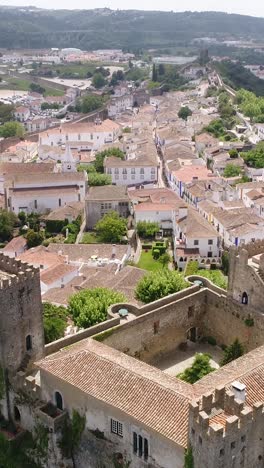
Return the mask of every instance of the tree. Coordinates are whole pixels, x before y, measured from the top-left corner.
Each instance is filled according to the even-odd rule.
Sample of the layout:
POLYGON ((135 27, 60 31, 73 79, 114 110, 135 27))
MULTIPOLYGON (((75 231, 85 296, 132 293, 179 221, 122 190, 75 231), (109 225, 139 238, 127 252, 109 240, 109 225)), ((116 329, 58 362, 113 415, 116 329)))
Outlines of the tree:
POLYGON ((155 82, 158 80, 158 76, 155 64, 153 64, 152 71, 152 81, 155 82))
POLYGON ((227 276, 229 272, 229 255, 227 251, 224 251, 221 258, 222 264, 222 268, 224 275, 226 275, 227 276))
POLYGON ((161 255, 158 259, 158 260, 161 264, 163 267, 164 268, 168 265, 171 260, 171 258, 169 254, 167 253, 165 253, 161 255))
POLYGON ((239 154, 237 149, 233 148, 235 149, 230 149, 229 152, 230 157, 233 159, 234 159, 238 158, 239 154))
POLYGON ((68 317, 67 309, 62 306, 56 306, 50 303, 43 303, 43 319, 45 342, 46 344, 54 341, 64 336, 64 333, 67 326, 67 315, 68 317))
POLYGON ((177 375, 177 379, 178 378, 188 383, 193 384, 199 380, 203 377, 215 370, 210 364, 210 360, 211 358, 210 354, 206 353, 202 354, 203 353, 196 353, 194 361, 191 367, 187 368, 184 372, 177 375))
POLYGON ((233 165, 235 164, 229 163, 225 168, 223 173, 223 177, 227 178, 239 176, 241 172, 241 171, 240 167, 233 165))
POLYGON ((178 117, 184 120, 187 120, 188 117, 192 115, 192 111, 191 110, 188 106, 184 106, 183 108, 182 106, 178 113, 178 117))
POLYGON ((186 288, 190 286, 190 285, 184 278, 181 274, 176 271, 171 271, 164 269, 160 269, 162 270, 156 272, 152 272, 144 276, 139 282, 136 287, 136 298, 145 303, 149 303, 171 294, 175 293, 186 288))
POLYGON ((98 173, 96 172, 90 172, 89 176, 88 177, 88 182, 89 186, 96 186, 111 185, 112 180, 110 175, 98 173))
POLYGON ((124 159, 124 152, 122 151, 118 148, 109 148, 109 149, 99 152, 96 155, 95 161, 94 165, 97 172, 103 173, 104 171, 104 159, 107 157, 112 157, 110 156, 118 157, 122 159, 124 159))
POLYGON ((4 123, 5 124, 0 127, 0 136, 4 138, 13 137, 15 136, 16 137, 22 138, 25 132, 24 128, 19 122, 13 121, 12 121, 4 123))
POLYGON ((139 221, 136 226, 138 235, 141 237, 146 238, 153 238, 158 231, 160 230, 159 223, 157 222, 143 221, 139 221))
POLYGON ((264 141, 260 141, 255 147, 255 148, 250 151, 241 153, 241 156, 245 162, 249 167, 258 168, 264 168, 264 141))
POLYGON ((224 351, 224 356, 222 360, 221 361, 220 365, 223 366, 242 356, 244 353, 244 346, 240 343, 238 339, 235 339, 233 343, 227 347, 224 351))
POLYGON ((6 210, 0 210, 0 240, 3 242, 8 240, 11 238, 14 227, 17 221, 17 218, 15 214, 6 210))
POLYGON ((98 287, 100 288, 86 289, 71 296, 69 300, 68 313, 72 315, 75 324, 80 327, 88 328, 107 319, 107 311, 110 306, 116 303, 123 302, 126 300, 124 295, 111 289, 104 288, 98 287))
POLYGON ((192 447, 188 447, 185 451, 184 464, 184 468, 194 468, 194 461, 193 456, 192 447))
POLYGON ((13 105, 5 104, 1 102, 0 103, 0 123, 3 124, 3 123, 11 121, 13 118, 14 107, 13 105))
POLYGON ((101 96, 90 95, 86 95, 81 101, 77 103, 76 108, 77 112, 88 113, 89 113, 100 108, 103 104, 103 100, 101 96))
POLYGON ((44 94, 46 90, 45 88, 36 83, 31 83, 29 86, 30 90, 33 92, 39 93, 40 94, 44 94))
POLYGON ((80 444, 82 435, 85 428, 86 419, 85 415, 81 416, 76 410, 73 410, 72 419, 68 417, 65 422, 61 432, 61 438, 59 442, 59 446, 65 458, 72 458, 73 467, 77 466, 76 465, 74 457, 77 450, 80 444))
POLYGON ((99 238, 103 242, 116 243, 121 241, 126 234, 127 230, 127 220, 119 216, 119 214, 115 211, 110 211, 109 213, 105 214, 101 220, 99 220, 95 226, 95 229, 99 238))
POLYGON ((27 247, 30 248, 32 248, 38 246, 42 243, 44 239, 43 235, 39 232, 35 232, 34 230, 30 229, 29 229, 26 236, 27 243, 27 247))
POLYGON ((106 81, 102 73, 98 72, 94 74, 92 81, 92 85, 97 89, 99 89, 106 85, 106 81))

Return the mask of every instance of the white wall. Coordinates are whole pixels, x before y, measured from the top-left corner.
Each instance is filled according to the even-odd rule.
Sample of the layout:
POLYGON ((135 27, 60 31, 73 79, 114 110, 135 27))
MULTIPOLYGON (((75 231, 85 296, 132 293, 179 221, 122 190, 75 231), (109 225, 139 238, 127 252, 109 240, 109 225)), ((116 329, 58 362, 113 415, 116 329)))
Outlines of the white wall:
POLYGON ((47 284, 42 281, 40 281, 41 289, 41 294, 43 294, 47 291, 52 288, 60 288, 64 286, 68 283, 74 278, 78 275, 78 268, 75 269, 77 270, 72 271, 58 279, 57 279, 51 283, 47 284))
POLYGON ((114 131, 104 132, 100 131, 100 126, 95 127, 93 132, 84 132, 78 133, 78 131, 74 132, 72 131, 68 133, 64 131, 60 133, 60 132, 53 133, 48 131, 44 134, 40 134, 39 139, 39 144, 42 145, 57 146, 61 144, 66 144, 72 142, 76 142, 76 147, 81 149, 98 149, 106 143, 110 143, 114 142, 117 138, 119 133, 119 129, 114 131))
POLYGON ((158 177, 158 168, 154 166, 152 167, 144 167, 146 166, 140 167, 141 166, 130 168, 128 167, 124 168, 121 166, 118 168, 105 168, 105 173, 111 176, 112 184, 121 185, 130 185, 141 184, 145 182, 153 182, 157 181, 158 177), (125 174, 123 173, 124 169, 126 172, 125 174), (144 174, 140 172, 144 170, 144 174))
POLYGON ((43 194, 35 196, 33 195, 25 195, 22 191, 20 196, 16 195, 10 197, 10 208, 14 213, 18 213, 22 210, 29 213, 33 212, 44 213, 50 210, 52 211, 61 207, 69 203, 83 201, 84 197, 78 198, 78 192, 73 189, 72 192, 63 193, 63 192, 59 187, 55 193, 51 196, 43 190, 43 194), (37 207, 35 204, 35 199, 37 202, 37 207), (61 204, 59 204, 59 200, 61 200, 61 204))
POLYGON ((154 222, 158 222, 161 228, 166 229, 172 229, 172 215, 173 211, 172 210, 160 211, 138 211, 138 213, 135 209, 135 219, 136 223, 143 221, 154 222))

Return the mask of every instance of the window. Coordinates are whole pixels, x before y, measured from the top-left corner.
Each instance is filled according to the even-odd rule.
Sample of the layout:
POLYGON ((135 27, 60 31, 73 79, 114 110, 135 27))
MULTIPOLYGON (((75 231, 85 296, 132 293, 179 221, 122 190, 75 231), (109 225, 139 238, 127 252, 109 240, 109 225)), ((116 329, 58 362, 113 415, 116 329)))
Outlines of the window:
POLYGON ((202 445, 202 439, 200 435, 199 438, 199 444, 202 445))
POLYGON ((116 420, 111 418, 111 432, 121 437, 123 437, 123 424, 116 420))
POLYGON ((78 135, 78 139, 80 142, 81 139, 81 135, 79 133, 78 135))
POLYGON ((124 168, 122 172, 123 174, 127 174, 127 169, 124 168))
POLYGON ((151 168, 151 174, 155 174, 155 168, 151 168))
POLYGON ((116 181, 117 180, 119 179, 119 175, 116 174, 115 177, 116 181))
POLYGON ((65 137, 66 141, 68 141, 68 135, 67 133, 65 137))
POLYGON ((241 442, 245 442, 246 438, 246 437, 244 434, 241 438, 241 442))
POLYGON ((144 179, 144 174, 141 174, 140 177, 140 179, 144 179))
POLYGON ((136 173, 135 168, 131 168, 131 174, 135 174, 136 173))
POLYGON ((29 351, 32 349, 32 339, 31 335, 27 335, 26 340, 26 350, 29 351))
POLYGON ((117 168, 115 168, 115 174, 119 174, 119 169, 117 168))
POLYGON ((159 320, 155 322, 154 321, 153 328, 154 334, 157 334, 159 330, 160 321, 159 320))
POLYGON ((91 134, 91 140, 93 140, 93 134, 91 134))
POLYGON ((199 245, 199 240, 194 240, 194 245, 199 245))
POLYGON ((136 433, 138 432, 133 432, 133 451, 137 456, 141 458, 144 457, 144 460, 147 461, 149 456, 149 443, 148 439, 139 434, 136 433))
POLYGON ((16 407, 18 406, 14 406, 14 417, 16 422, 20 422, 21 418, 20 412, 18 408, 16 407))
POLYGON ((127 179, 127 175, 123 175, 123 180, 126 180, 127 179))
POLYGON ((140 170, 140 174, 144 174, 144 168, 141 168, 140 170))
POLYGON ((236 445, 235 442, 232 442, 231 445, 231 449, 234 449, 236 445))
POLYGON ((220 457, 224 456, 224 449, 222 449, 224 448, 220 449, 220 457))
POLYGON ((213 245, 213 240, 209 239, 208 241, 208 245, 213 245))
POLYGON ((151 180, 155 180, 155 174, 151 174, 151 180))
POLYGON ((60 392, 56 391, 55 394, 55 403, 58 409, 63 410, 63 401, 62 396, 60 392))
POLYGON ((37 209, 37 200, 34 200, 34 208, 37 209))
POLYGON ((111 168, 108 168, 107 170, 107 174, 111 174, 112 172, 111 168))
POLYGON ((132 181, 133 180, 135 179, 135 175, 133 173, 131 176, 132 181))
POLYGON ((207 254, 208 258, 212 258, 212 252, 208 252, 208 256, 207 254))

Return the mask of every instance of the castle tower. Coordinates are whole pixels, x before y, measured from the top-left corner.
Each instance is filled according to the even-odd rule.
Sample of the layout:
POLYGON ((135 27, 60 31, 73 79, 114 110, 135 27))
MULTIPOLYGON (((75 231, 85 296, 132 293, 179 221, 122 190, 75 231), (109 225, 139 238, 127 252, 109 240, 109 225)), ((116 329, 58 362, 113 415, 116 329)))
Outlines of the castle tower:
POLYGON ((69 145, 67 145, 66 148, 65 153, 61 161, 62 165, 62 172, 77 172, 76 166, 76 162, 73 156, 69 145))
POLYGON ((25 370, 30 363, 44 356, 44 338, 39 270, 13 258, 0 254, 0 367, 11 376, 20 370, 25 370))

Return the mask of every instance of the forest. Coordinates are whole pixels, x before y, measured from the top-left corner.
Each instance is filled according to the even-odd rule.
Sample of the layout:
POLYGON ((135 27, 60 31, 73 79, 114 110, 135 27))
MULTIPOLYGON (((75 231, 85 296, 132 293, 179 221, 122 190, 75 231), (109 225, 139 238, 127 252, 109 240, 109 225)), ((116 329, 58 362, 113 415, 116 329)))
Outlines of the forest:
POLYGON ((232 14, 213 12, 185 12, 181 13, 156 11, 119 10, 115 11, 109 9, 79 10, 47 10, 30 7, 8 7, 0 6, 0 48, 28 48, 67 47, 76 47, 86 50, 105 48, 124 48, 134 50, 140 48, 153 48, 185 46, 195 38, 204 37, 214 37, 220 40, 227 36, 239 39, 243 38, 263 39, 264 19, 232 14))

